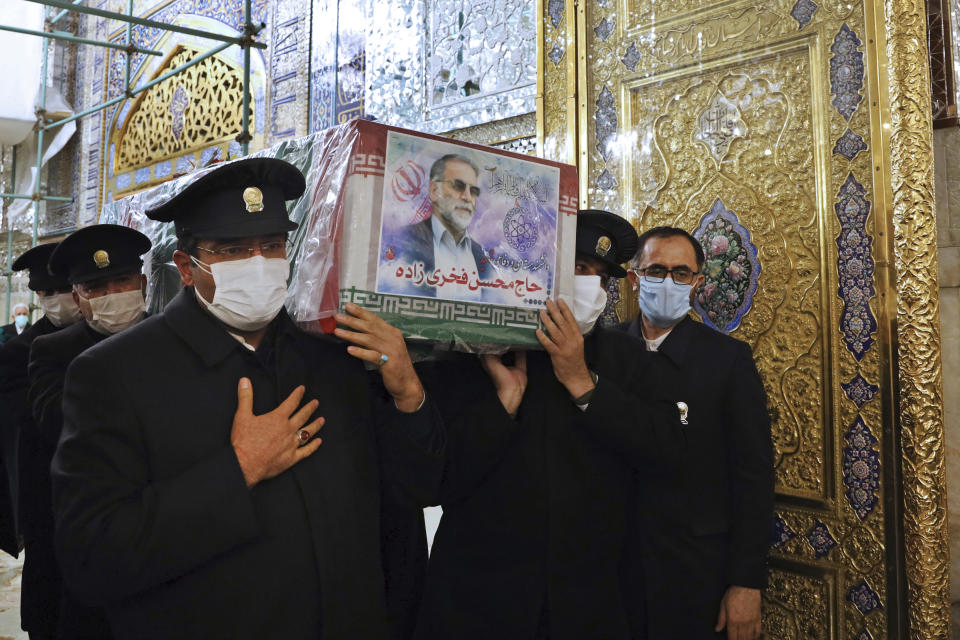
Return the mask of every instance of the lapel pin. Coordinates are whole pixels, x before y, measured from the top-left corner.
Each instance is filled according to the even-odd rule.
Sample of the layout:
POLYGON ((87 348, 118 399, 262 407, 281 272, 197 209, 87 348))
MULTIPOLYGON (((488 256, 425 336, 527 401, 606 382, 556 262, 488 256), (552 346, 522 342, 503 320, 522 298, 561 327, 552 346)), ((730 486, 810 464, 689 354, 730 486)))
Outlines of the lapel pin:
POLYGON ((681 401, 676 403, 678 409, 680 414, 680 420, 681 424, 686 425, 688 424, 687 415, 688 417, 688 405, 684 402, 681 401))

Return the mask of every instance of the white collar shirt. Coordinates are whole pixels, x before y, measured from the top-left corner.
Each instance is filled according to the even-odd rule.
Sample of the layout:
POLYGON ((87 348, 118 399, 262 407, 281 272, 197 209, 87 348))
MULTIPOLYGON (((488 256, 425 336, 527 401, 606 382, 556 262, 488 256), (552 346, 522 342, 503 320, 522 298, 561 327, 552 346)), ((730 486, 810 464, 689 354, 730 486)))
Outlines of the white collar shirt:
POLYGON ((441 277, 461 274, 465 269, 468 277, 468 283, 442 281, 436 288, 438 298, 445 298, 472 301, 481 301, 482 293, 478 286, 471 290, 470 283, 475 283, 479 278, 477 271, 476 260, 472 251, 472 243, 470 238, 465 232, 459 242, 455 241, 451 233, 445 228, 436 215, 430 217, 433 234, 434 266, 441 277))

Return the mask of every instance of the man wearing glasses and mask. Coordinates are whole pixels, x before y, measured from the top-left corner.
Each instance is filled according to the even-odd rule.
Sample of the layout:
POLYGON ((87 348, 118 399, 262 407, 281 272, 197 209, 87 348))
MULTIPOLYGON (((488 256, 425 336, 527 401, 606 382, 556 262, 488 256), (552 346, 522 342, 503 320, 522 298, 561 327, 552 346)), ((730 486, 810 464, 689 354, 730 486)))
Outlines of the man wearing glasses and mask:
POLYGON ((663 375, 682 381, 672 390, 688 436, 688 448, 677 466, 641 468, 638 478, 639 500, 631 549, 639 552, 626 576, 633 581, 634 598, 646 601, 628 609, 647 612, 645 623, 638 615, 635 621, 639 637, 692 640, 723 637, 739 640, 756 640, 761 632, 761 589, 766 585, 766 563, 773 506, 774 471, 772 443, 765 391, 748 346, 687 317, 694 291, 703 283, 702 268, 705 258, 701 245, 685 230, 659 226, 642 234, 628 276, 639 298, 640 316, 620 328, 645 341, 648 350, 656 352, 663 375))
POLYGON ((146 215, 154 220, 174 222, 179 247, 173 256, 184 287, 159 315, 81 355, 69 370, 64 398, 65 430, 52 466, 58 549, 66 582, 105 608, 117 638, 308 638, 330 640, 380 640, 388 637, 386 593, 381 545, 381 506, 400 503, 418 511, 442 472, 443 431, 415 373, 400 332, 371 313, 349 304, 335 334, 354 345, 300 331, 283 308, 289 273, 285 235, 297 227, 287 216, 286 202, 304 194, 305 178, 293 165, 274 158, 248 158, 214 168, 146 215), (373 381, 359 360, 378 366, 373 381))
POLYGON ((428 196, 432 206, 432 213, 427 219, 408 227, 400 253, 400 261, 407 264, 423 263, 423 272, 430 278, 434 274, 439 278, 447 277, 440 287, 425 282, 419 285, 408 283, 394 293, 460 300, 482 301, 483 289, 465 282, 452 281, 451 274, 460 274, 465 270, 470 282, 490 280, 497 271, 486 256, 483 247, 468 235, 467 228, 474 217, 480 190, 478 169, 472 160, 463 155, 448 154, 441 157, 431 166, 428 196))

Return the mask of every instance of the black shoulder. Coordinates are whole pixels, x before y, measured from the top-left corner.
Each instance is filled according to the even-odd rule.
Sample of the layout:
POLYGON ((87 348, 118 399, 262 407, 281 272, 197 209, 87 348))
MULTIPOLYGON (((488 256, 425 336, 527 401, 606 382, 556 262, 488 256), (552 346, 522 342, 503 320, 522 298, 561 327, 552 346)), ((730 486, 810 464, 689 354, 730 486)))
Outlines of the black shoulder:
POLYGON ((167 324, 162 321, 162 313, 145 318, 135 325, 125 330, 107 337, 90 347, 86 352, 92 355, 96 354, 101 358, 105 354, 111 354, 133 352, 139 352, 145 347, 151 350, 163 348, 163 338, 174 335, 167 324))
POLYGON ((696 336, 698 340, 707 343, 710 348, 726 352, 745 352, 752 355, 752 349, 747 343, 731 336, 723 333, 701 322, 690 319, 690 331, 696 336))
POLYGON ((31 350, 37 352, 66 353, 82 344, 89 346, 90 340, 85 322, 81 320, 65 328, 46 335, 37 337, 32 343, 31 350))

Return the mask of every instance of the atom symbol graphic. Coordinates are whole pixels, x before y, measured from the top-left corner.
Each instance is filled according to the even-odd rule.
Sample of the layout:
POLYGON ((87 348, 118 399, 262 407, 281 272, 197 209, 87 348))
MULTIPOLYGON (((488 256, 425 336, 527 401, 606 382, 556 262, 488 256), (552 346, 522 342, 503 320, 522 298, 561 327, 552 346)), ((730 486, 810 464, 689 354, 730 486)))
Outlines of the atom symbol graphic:
POLYGON ((537 243, 538 236, 535 218, 522 207, 516 206, 508 211, 503 222, 503 231, 505 238, 510 246, 519 251, 526 251, 537 243))

